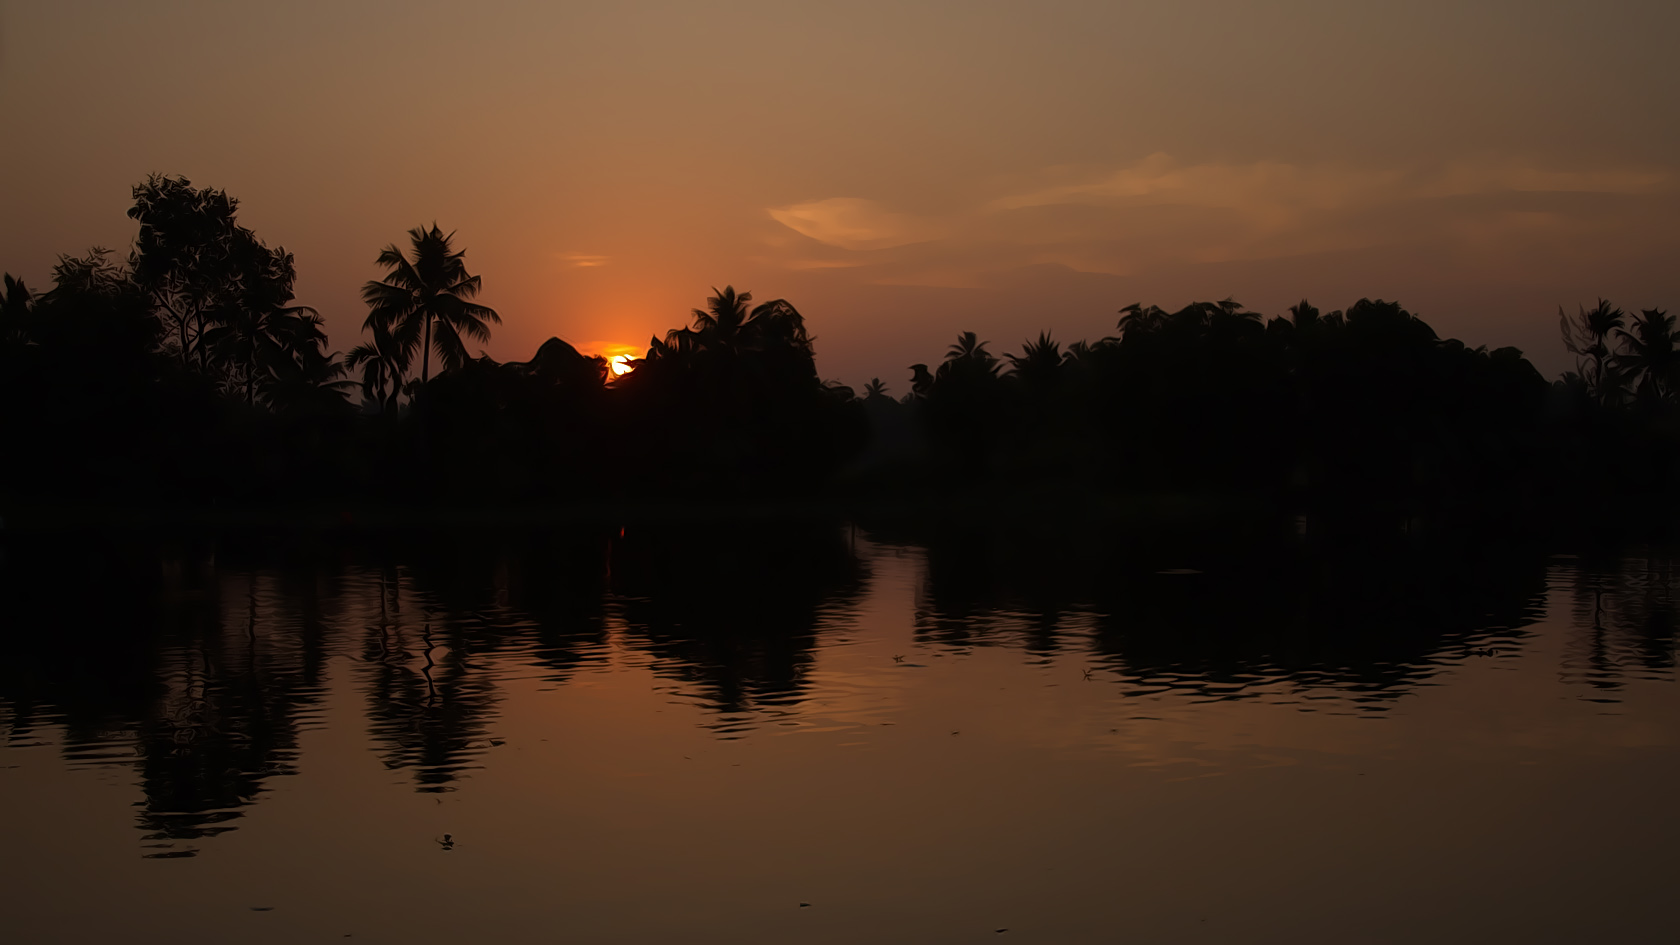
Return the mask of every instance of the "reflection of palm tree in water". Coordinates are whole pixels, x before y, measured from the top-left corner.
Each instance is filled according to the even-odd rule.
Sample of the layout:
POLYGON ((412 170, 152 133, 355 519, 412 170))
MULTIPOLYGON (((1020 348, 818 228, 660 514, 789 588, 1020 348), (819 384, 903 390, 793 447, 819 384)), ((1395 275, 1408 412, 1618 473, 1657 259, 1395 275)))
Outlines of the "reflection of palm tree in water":
MULTIPOLYGON (((381 597, 380 626, 369 628, 364 665, 368 671, 365 687, 372 738, 379 744, 383 763, 390 769, 412 769, 420 791, 447 791, 485 740, 495 699, 493 682, 487 671, 467 658, 471 644, 463 630, 446 614, 440 624, 428 618, 417 631, 406 629, 402 617, 404 590, 396 576, 382 571, 376 586, 381 597)), ((425 607, 434 617, 441 616, 434 608, 425 607)))
POLYGON ((432 670, 435 665, 432 654, 434 647, 430 634, 430 625, 424 623, 421 634, 421 638, 424 644, 424 656, 425 662, 422 673, 426 681, 427 691, 426 707, 430 708, 435 704, 437 697, 436 685, 432 675, 432 670))
POLYGON ((1566 676, 1605 691, 1621 690, 1632 667, 1667 675, 1675 668, 1676 628, 1680 614, 1673 596, 1674 562, 1670 559, 1650 556, 1639 559, 1583 559, 1576 565, 1573 577, 1574 614, 1576 625, 1586 632, 1579 658, 1586 667, 1584 674, 1566 671, 1566 676))

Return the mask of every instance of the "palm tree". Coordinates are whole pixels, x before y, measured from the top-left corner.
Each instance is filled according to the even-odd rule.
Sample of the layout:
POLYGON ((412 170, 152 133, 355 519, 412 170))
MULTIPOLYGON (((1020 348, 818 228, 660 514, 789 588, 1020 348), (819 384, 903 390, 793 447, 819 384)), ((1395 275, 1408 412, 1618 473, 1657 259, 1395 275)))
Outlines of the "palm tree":
POLYGON ((242 387, 246 403, 255 403, 259 385, 285 369, 278 365, 304 355, 301 349, 293 349, 294 344, 316 349, 325 344, 319 311, 309 306, 291 304, 295 273, 293 257, 282 248, 271 250, 253 237, 232 243, 223 262, 228 284, 220 305, 203 311, 204 325, 200 329, 201 366, 215 371, 226 387, 236 390, 242 387))
POLYGON ((1644 375, 1640 388, 1659 402, 1666 401, 1673 397, 1680 370, 1680 351, 1676 351, 1675 318, 1660 309, 1645 310, 1632 321, 1633 332, 1617 329, 1616 334, 1623 344, 1624 352, 1616 358, 1618 363, 1627 365, 1634 375, 1644 375))
POLYGON ((782 299, 775 299, 748 310, 747 305, 753 297, 751 292, 736 292, 730 284, 720 291, 714 287, 705 309, 692 309, 694 328, 686 330, 694 336, 694 348, 735 353, 745 350, 762 351, 793 349, 809 353, 811 342, 802 316, 792 304, 782 299))
POLYGON ((271 343, 263 350, 258 392, 261 400, 270 408, 280 412, 297 411, 308 412, 342 409, 346 404, 346 392, 356 384, 344 377, 347 369, 337 352, 326 353, 322 317, 310 310, 276 318, 271 343))
POLYGON ((1289 308, 1290 316, 1290 322, 1297 331, 1307 331, 1319 324, 1321 320, 1321 314, 1319 309, 1311 304, 1307 299, 1303 299, 1301 302, 1289 308))
POLYGON ((984 357, 989 359, 989 354, 984 351, 987 342, 979 342, 976 332, 968 331, 959 334, 957 342, 953 343, 949 348, 945 360, 956 360, 960 359, 973 360, 984 357))
POLYGON ((233 391, 242 390, 245 402, 255 404, 260 385, 285 370, 282 363, 291 361, 297 353, 290 347, 295 340, 312 346, 325 341, 322 333, 318 342, 307 328, 300 328, 300 322, 315 326, 319 335, 320 315, 308 306, 290 306, 253 310, 234 308, 221 315, 213 328, 205 329, 204 348, 222 367, 223 383, 233 391))
POLYGON ((411 259, 392 243, 379 254, 377 264, 391 271, 383 281, 369 281, 363 288, 362 297, 371 309, 363 328, 388 331, 392 341, 403 353, 404 368, 417 346, 422 356, 421 384, 429 381, 429 359, 434 347, 445 370, 457 369, 469 359, 462 335, 484 343, 491 337, 487 322, 502 323, 495 310, 472 301, 481 289, 481 277, 469 274, 464 264, 465 250, 452 250, 453 233, 445 235, 435 224, 428 230, 420 226, 408 232, 413 250, 411 259))
POLYGON ((346 358, 346 367, 353 370, 360 366, 362 373, 361 387, 365 399, 379 403, 382 414, 393 410, 408 366, 406 355, 393 339, 389 330, 383 327, 374 327, 372 342, 365 342, 351 349, 346 358))
POLYGON ((1139 303, 1133 303, 1120 310, 1122 316, 1117 325, 1125 339, 1140 335, 1151 334, 1164 326, 1168 317, 1166 312, 1158 307, 1152 305, 1146 308, 1139 303))
POLYGON ((874 400, 887 397, 887 386, 878 377, 872 379, 865 387, 864 392, 866 400, 874 400))
POLYGON ((692 356, 701 350, 701 335, 697 332, 686 328, 670 330, 663 341, 655 337, 650 340, 650 347, 645 361, 682 361, 692 356))
POLYGON ((745 327, 749 345, 758 350, 790 350, 808 355, 812 353, 813 340, 807 330, 803 317, 792 304, 782 299, 775 299, 753 308, 745 327))
POLYGON ((1560 328, 1566 349, 1577 356, 1579 373, 1591 396, 1602 405, 1620 399, 1623 379, 1610 349, 1609 340, 1612 334, 1624 335, 1625 313, 1604 299, 1600 299, 1592 311, 1579 306, 1577 315, 1571 319, 1559 306, 1560 328))
POLYGON ((1054 385, 1059 376, 1063 361, 1059 343, 1055 342, 1047 332, 1041 332, 1036 342, 1024 342, 1021 355, 1010 354, 1006 356, 1012 367, 1014 376, 1031 388, 1047 388, 1054 385))
POLYGON ((737 293, 730 284, 721 292, 714 287, 712 296, 708 297, 706 309, 693 309, 694 330, 704 337, 704 346, 731 350, 736 347, 737 339, 749 319, 747 304, 753 298, 750 292, 737 293))
POLYGON ((997 364, 994 356, 985 349, 988 342, 979 341, 976 332, 968 331, 959 334, 957 341, 950 346, 946 355, 946 362, 981 365, 994 372, 1001 366, 997 364))
POLYGON ((960 333, 956 342, 949 347, 944 362, 939 367, 935 376, 936 383, 948 378, 962 385, 991 382, 995 379, 1003 364, 985 348, 988 342, 980 341, 974 331, 960 333))

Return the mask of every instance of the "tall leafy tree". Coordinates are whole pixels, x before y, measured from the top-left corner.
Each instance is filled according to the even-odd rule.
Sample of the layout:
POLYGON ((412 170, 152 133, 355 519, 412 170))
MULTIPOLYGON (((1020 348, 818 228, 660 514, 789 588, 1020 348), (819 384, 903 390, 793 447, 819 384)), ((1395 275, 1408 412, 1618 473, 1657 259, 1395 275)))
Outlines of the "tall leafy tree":
POLYGON ((486 343, 490 337, 489 324, 502 322, 495 310, 473 301, 481 290, 481 278, 466 271, 465 251, 452 248, 454 233, 444 234, 435 224, 429 229, 418 227, 408 231, 412 254, 407 255, 393 243, 378 255, 377 264, 390 271, 384 280, 369 281, 363 288, 362 297, 371 310, 364 324, 365 330, 389 332, 391 341, 405 356, 396 362, 404 372, 417 349, 421 359, 421 384, 428 382, 431 353, 435 350, 444 370, 456 370, 470 360, 463 337, 486 343))
POLYGON ((135 187, 129 215, 141 224, 130 256, 128 277, 147 297, 166 334, 165 348, 172 349, 182 364, 212 378, 228 394, 251 403, 280 406, 276 396, 296 401, 297 397, 277 393, 312 385, 332 396, 343 368, 326 351, 319 312, 308 306, 294 304, 295 266, 293 256, 281 247, 271 248, 236 220, 239 201, 222 190, 194 187, 187 178, 153 175, 135 187))
POLYGON ((233 308, 229 296, 237 291, 236 278, 229 269, 233 259, 255 241, 254 234, 236 225, 237 200, 222 190, 193 187, 189 179, 153 174, 132 189, 134 204, 127 213, 141 225, 129 261, 135 283, 148 294, 182 365, 208 369, 209 358, 203 340, 215 323, 233 308))

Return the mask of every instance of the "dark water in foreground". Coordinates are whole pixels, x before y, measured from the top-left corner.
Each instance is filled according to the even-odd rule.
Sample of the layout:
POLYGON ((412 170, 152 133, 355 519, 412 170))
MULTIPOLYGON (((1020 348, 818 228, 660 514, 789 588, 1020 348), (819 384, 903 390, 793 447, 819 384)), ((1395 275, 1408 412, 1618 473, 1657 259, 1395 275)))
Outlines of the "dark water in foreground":
POLYGON ((1641 551, 1586 560, 1474 545, 1178 544, 1113 536, 1082 541, 948 529, 911 534, 748 523, 721 533, 678 528, 387 537, 330 544, 284 539, 11 541, 0 569, 0 797, 6 821, 0 907, 7 942, 968 942, 1670 942, 1680 839, 1680 716, 1672 561, 1641 551))

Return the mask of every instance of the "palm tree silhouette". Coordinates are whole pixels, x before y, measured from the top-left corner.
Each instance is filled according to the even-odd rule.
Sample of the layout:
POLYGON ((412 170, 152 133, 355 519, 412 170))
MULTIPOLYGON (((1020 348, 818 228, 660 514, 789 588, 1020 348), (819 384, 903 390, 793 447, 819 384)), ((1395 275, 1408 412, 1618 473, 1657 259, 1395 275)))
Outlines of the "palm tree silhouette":
POLYGON ((965 388, 977 389, 973 385, 986 385, 996 379, 1002 363, 986 349, 987 342, 979 340, 975 332, 967 331, 959 334, 956 342, 949 346, 944 362, 939 366, 934 376, 936 387, 949 382, 965 388))
POLYGON ((872 400, 887 397, 887 386, 877 377, 872 379, 865 387, 864 394, 866 400, 872 400))
POLYGON ((810 349, 811 341, 799 312, 784 299, 775 299, 748 310, 747 305, 753 297, 751 292, 736 292, 730 284, 720 291, 714 287, 705 309, 692 309, 694 342, 699 348, 734 353, 744 350, 810 349))
POLYGON ((326 353, 322 317, 311 310, 275 319, 271 330, 272 344, 264 351, 258 390, 261 401, 279 412, 342 409, 345 405, 345 393, 355 383, 345 378, 346 368, 337 352, 326 353))
POLYGON ((445 371, 457 369, 469 359, 462 335, 484 343, 491 337, 487 322, 502 323, 498 314, 489 307, 471 301, 481 290, 481 278, 467 272, 464 262, 465 250, 452 250, 453 232, 446 235, 435 224, 429 230, 420 226, 409 231, 413 254, 410 259, 393 243, 381 251, 376 263, 391 271, 384 281, 368 281, 361 295, 371 311, 363 326, 370 330, 385 329, 407 360, 418 346, 422 357, 421 384, 428 382, 430 353, 435 348, 445 371))
POLYGON ((290 304, 296 273, 292 255, 279 248, 272 250, 253 238, 231 242, 223 259, 230 285, 225 303, 207 311, 207 326, 201 330, 203 363, 215 369, 227 389, 241 390, 247 403, 256 403, 259 387, 285 375, 296 357, 304 357, 303 348, 318 352, 326 341, 319 312, 310 306, 290 304))
POLYGON ((1306 298, 1289 308, 1290 318, 1290 323, 1296 331, 1310 331, 1321 322, 1321 314, 1319 309, 1311 304, 1306 298))
POLYGON ((1168 317, 1165 311, 1153 305, 1146 308, 1139 303, 1134 303, 1119 310, 1122 316, 1118 323, 1122 336, 1128 338, 1143 334, 1149 334, 1159 330, 1166 324, 1168 317))
POLYGON ((967 331, 959 334, 957 342, 950 346, 946 355, 946 361, 963 361, 991 365, 996 359, 984 349, 988 342, 979 341, 975 332, 967 331))
POLYGON ((750 292, 737 293, 729 284, 721 292, 714 287, 712 296, 708 297, 706 309, 692 309, 694 330, 703 336, 707 347, 711 347, 732 350, 736 347, 738 337, 749 318, 747 304, 753 298, 750 292))
POLYGON ((715 365, 719 356, 732 363, 744 355, 771 355, 780 360, 790 356, 797 361, 811 361, 813 341, 805 326, 803 317, 792 304, 782 299, 775 299, 748 310, 747 305, 753 298, 750 292, 736 292, 731 285, 721 290, 713 288, 706 309, 692 309, 693 327, 673 329, 663 339, 651 338, 647 360, 673 362, 682 367, 691 368, 702 363, 715 365))
POLYGON ((1011 365, 1014 376, 1031 388, 1044 389, 1054 384, 1059 377, 1063 362, 1060 346, 1047 332, 1040 332, 1037 342, 1024 342, 1021 355, 1010 354, 1006 356, 1011 365))
POLYGON ((382 414, 393 411, 408 368, 407 355, 396 343, 387 327, 376 325, 373 329, 373 340, 356 346, 346 355, 346 366, 353 370, 360 366, 362 373, 361 387, 365 398, 379 403, 382 414))
POLYGON ((783 299, 775 299, 754 308, 745 327, 751 345, 759 350, 789 350, 811 354, 813 340, 806 328, 803 317, 792 304, 783 299))
POLYGON ((1617 357, 1617 361, 1628 366, 1635 375, 1644 375, 1639 388, 1659 403, 1673 398, 1680 368, 1680 352, 1676 352, 1675 317, 1660 309, 1645 310, 1632 321, 1633 332, 1618 328, 1615 335, 1623 342, 1624 352, 1617 357))
POLYGON ((1559 306, 1560 328, 1566 349, 1577 356, 1580 375, 1594 399, 1601 404, 1609 403, 1621 391, 1623 381, 1617 360, 1612 354, 1609 341, 1612 335, 1624 336, 1625 313, 1601 298, 1595 308, 1590 311, 1581 306, 1573 319, 1559 306))

